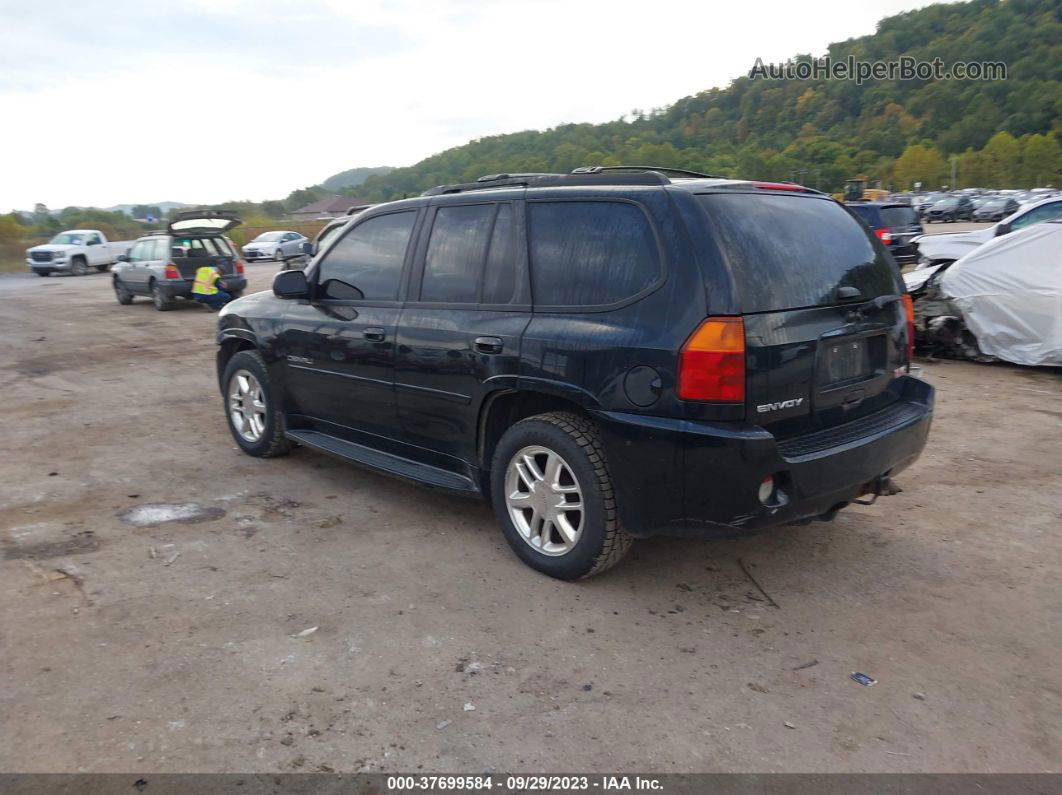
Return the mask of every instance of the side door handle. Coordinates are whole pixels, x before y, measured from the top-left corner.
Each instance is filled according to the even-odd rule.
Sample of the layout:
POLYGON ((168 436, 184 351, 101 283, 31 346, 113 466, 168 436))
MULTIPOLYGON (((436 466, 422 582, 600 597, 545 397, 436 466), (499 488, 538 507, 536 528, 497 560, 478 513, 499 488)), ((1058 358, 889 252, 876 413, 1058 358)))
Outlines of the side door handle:
POLYGON ((485 336, 475 338, 474 343, 474 348, 477 352, 487 354, 500 354, 503 350, 503 340, 497 337, 485 336))
POLYGON ((386 337, 386 331, 384 328, 374 327, 369 327, 363 330, 363 335, 366 340, 377 342, 385 341, 386 337))

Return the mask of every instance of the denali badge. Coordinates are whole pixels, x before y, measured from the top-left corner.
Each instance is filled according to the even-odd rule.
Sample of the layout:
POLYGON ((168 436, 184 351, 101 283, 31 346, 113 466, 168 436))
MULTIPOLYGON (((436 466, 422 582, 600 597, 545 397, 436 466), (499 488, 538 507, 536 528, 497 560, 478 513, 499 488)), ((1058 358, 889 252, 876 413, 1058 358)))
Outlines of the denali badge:
POLYGON ((757 405, 757 412, 762 413, 788 408, 796 407, 802 404, 804 398, 798 398, 783 401, 757 405))

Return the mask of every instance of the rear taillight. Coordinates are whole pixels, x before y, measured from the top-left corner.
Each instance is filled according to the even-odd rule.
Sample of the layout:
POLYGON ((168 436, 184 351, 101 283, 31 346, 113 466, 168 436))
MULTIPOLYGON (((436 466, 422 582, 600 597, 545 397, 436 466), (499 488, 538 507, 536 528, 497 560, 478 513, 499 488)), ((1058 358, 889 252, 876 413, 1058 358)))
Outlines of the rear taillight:
POLYGON ((172 264, 167 264, 164 269, 164 278, 168 280, 176 280, 181 279, 181 275, 176 266, 172 264))
POLYGON ((235 266, 236 270, 235 272, 239 275, 243 275, 245 272, 245 266, 243 260, 237 260, 235 266))
POLYGON ((677 385, 677 395, 681 400, 736 403, 743 403, 745 398, 745 338, 743 320, 737 317, 711 317, 704 320, 687 340, 680 351, 677 385))
POLYGON ((885 229, 876 229, 875 232, 877 236, 882 243, 889 246, 892 242, 892 237, 889 231, 885 229))
POLYGON ((914 347, 914 319, 913 300, 910 294, 904 292, 902 299, 906 315, 907 341, 907 360, 909 365, 913 361, 914 347))

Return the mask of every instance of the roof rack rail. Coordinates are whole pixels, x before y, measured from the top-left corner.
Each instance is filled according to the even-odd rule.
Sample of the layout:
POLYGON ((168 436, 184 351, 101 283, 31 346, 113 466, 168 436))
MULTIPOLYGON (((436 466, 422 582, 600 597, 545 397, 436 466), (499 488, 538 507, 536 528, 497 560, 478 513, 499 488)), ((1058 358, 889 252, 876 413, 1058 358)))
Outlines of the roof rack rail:
POLYGON ((420 196, 432 196, 506 187, 551 187, 581 185, 659 185, 670 184, 670 179, 659 171, 654 169, 630 169, 629 173, 617 174, 609 172, 577 170, 571 174, 549 173, 505 173, 485 175, 474 182, 437 186, 424 191, 420 196))
POLYGON ((714 175, 683 169, 667 167, 649 166, 584 166, 573 169, 570 173, 575 174, 594 174, 608 172, 657 172, 666 176, 674 175, 680 178, 708 178, 715 179, 726 178, 719 175, 714 175))

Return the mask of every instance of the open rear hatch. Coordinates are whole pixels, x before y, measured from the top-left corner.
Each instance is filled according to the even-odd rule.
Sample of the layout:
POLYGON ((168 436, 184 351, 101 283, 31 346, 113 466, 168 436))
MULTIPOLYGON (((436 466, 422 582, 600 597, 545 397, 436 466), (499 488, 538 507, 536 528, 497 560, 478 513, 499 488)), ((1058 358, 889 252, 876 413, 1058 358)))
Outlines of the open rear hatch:
POLYGON ((894 384, 896 372, 907 363, 907 320, 898 268, 871 232, 834 201, 815 194, 710 193, 699 197, 713 221, 714 230, 732 273, 744 321, 746 344, 746 418, 782 439, 834 427, 889 407, 901 394, 894 384))
POLYGON ((212 232, 222 234, 240 225, 242 221, 233 211, 201 209, 179 211, 169 223, 167 229, 170 234, 176 235, 212 232))

